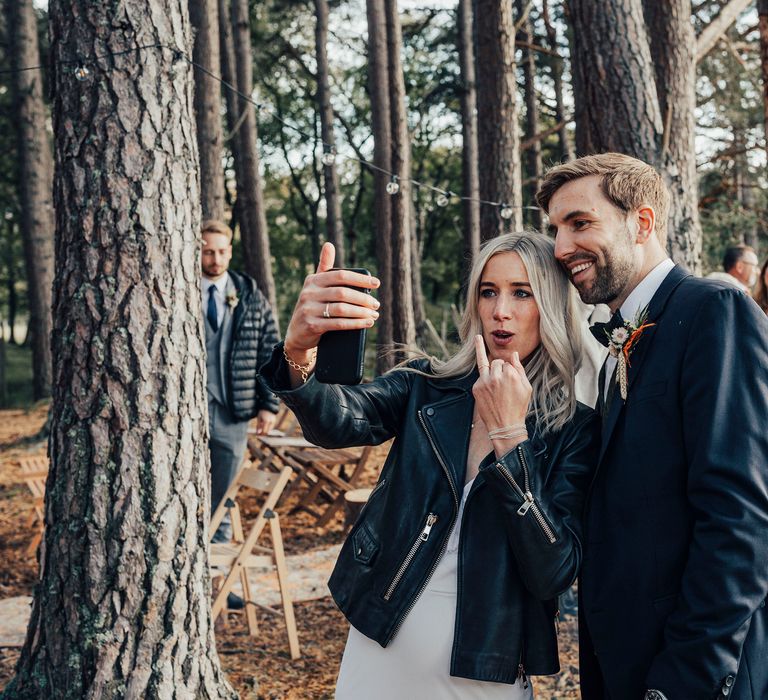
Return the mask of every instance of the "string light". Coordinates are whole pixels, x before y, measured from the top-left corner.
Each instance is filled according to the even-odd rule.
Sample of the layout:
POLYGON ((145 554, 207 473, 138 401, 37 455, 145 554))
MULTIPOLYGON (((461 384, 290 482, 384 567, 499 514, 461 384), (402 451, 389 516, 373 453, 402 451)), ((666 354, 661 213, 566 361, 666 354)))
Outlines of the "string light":
MULTIPOLYGON (((269 104, 256 102, 229 83, 192 59, 179 49, 161 44, 140 45, 130 49, 93 56, 93 60, 124 55, 150 49, 168 50, 171 54, 173 62, 169 70, 170 79, 175 79, 178 62, 183 61, 196 68, 221 84, 229 90, 254 106, 261 117, 271 117, 281 123, 284 127, 292 129, 309 141, 315 139, 314 135, 309 134, 277 115, 269 104)), ((515 209, 540 210, 537 206, 515 205, 459 195, 413 179, 408 180, 413 186, 429 190, 436 193, 435 204, 440 207, 447 207, 452 200, 471 201, 484 205, 499 208, 501 217, 507 220, 513 217, 515 209)), ((371 170, 391 177, 385 189, 389 195, 396 195, 401 191, 398 176, 364 159, 350 155, 339 154, 328 144, 323 144, 322 164, 330 166, 335 163, 336 159, 341 156, 347 160, 357 162, 371 170)), ((58 64, 76 64, 74 71, 75 78, 80 82, 87 81, 91 72, 81 60, 58 60, 58 64)), ((31 70, 41 70, 44 66, 39 65, 0 71, 0 75, 15 73, 31 70)))

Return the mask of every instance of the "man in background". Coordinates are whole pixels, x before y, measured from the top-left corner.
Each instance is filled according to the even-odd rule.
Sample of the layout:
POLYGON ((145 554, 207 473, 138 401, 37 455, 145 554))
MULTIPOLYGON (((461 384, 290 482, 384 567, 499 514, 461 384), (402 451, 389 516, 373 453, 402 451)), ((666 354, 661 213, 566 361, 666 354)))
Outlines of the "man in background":
POLYGON ((727 248, 723 260, 723 272, 718 271, 710 273, 707 278, 727 283, 749 294, 757 281, 759 266, 758 258, 754 249, 745 245, 737 245, 727 248))
MULTIPOLYGON (((202 290, 205 321, 207 365, 207 395, 209 416, 211 476, 211 506, 213 513, 239 470, 245 453, 249 420, 256 417, 256 433, 265 435, 273 427, 279 404, 277 397, 266 389, 258 375, 258 368, 270 358, 273 347, 279 340, 270 306, 252 278, 229 270, 232 253, 232 231, 225 223, 209 219, 202 225, 202 290)), ((212 538, 212 542, 228 542, 231 538, 231 525, 226 517, 212 538)))

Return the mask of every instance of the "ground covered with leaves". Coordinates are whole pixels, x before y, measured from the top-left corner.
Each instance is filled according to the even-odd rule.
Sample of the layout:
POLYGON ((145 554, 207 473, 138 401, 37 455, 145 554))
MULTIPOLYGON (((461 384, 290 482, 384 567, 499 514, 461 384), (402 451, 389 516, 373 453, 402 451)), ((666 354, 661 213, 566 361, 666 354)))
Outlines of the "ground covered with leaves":
MULTIPOLYGON (((218 653, 231 682, 243 699, 285 699, 290 700, 331 698, 348 628, 347 624, 329 597, 296 603, 295 608, 301 651, 301 659, 292 661, 288 652, 287 637, 281 617, 258 611, 259 636, 249 636, 243 615, 229 615, 227 621, 217 620, 216 635, 218 653)), ((37 567, 34 557, 27 556, 26 551, 31 534, 25 524, 32 505, 31 495, 19 480, 18 460, 25 456, 45 453, 45 443, 35 439, 45 421, 47 408, 42 406, 30 411, 0 411, 0 598, 32 594, 37 567)), ((340 543, 344 538, 345 526, 341 515, 327 528, 317 528, 308 514, 290 512, 297 496, 292 494, 279 508, 287 554, 298 554, 340 543)), ((537 700, 570 700, 579 698, 576 636, 574 618, 566 618, 560 625, 561 674, 551 677, 533 679, 537 700)), ((0 692, 12 676, 20 649, 0 647, 0 692)), ((365 479, 372 485, 387 448, 378 448, 365 479)))

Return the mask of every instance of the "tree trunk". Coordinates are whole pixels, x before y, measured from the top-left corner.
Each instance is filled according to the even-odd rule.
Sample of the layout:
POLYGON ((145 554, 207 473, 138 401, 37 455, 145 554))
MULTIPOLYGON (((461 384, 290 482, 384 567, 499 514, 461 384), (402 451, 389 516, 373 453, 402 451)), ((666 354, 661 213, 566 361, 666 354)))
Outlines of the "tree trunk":
POLYGON ((763 112, 765 139, 766 150, 768 153, 768 0, 758 0, 760 46, 761 66, 763 85, 763 112))
POLYGON ((478 142, 476 79, 473 44, 472 0, 459 0, 457 21, 458 25, 458 50, 460 62, 461 88, 460 94, 463 142, 462 147, 462 194, 463 230, 464 250, 462 270, 462 281, 466 281, 473 260, 479 251, 480 241, 480 210, 478 142))
MULTIPOLYGON (((264 293, 272 307, 276 323, 278 319, 278 311, 275 285, 273 276, 262 183, 259 167, 258 141, 256 117, 253 104, 241 99, 239 107, 245 110, 244 120, 239 130, 237 146, 240 150, 242 172, 237 184, 239 205, 242 218, 240 230, 243 249, 245 271, 255 279, 260 290, 264 293)), ((237 88, 242 94, 251 96, 253 89, 252 64, 248 0, 232 0, 233 39, 237 88)))
MULTIPOLYGON (((391 132, 389 86, 387 58, 387 30, 384 0, 366 0, 368 31, 368 74, 374 141, 374 167, 390 172, 390 160, 392 140, 391 132)), ((376 253, 379 277, 381 281, 378 297, 381 304, 377 326, 377 351, 376 370, 379 375, 394 365, 391 356, 385 354, 392 344, 393 302, 394 297, 392 285, 392 200, 386 189, 391 179, 383 172, 374 169, 374 212, 376 232, 376 253)))
MULTIPOLYGON (((35 401, 51 395, 51 308, 54 255, 54 218, 52 200, 52 184, 53 170, 51 148, 46 127, 46 113, 42 95, 42 73, 36 69, 12 73, 12 80, 16 107, 15 115, 18 131, 18 150, 20 170, 19 194, 21 214, 21 229, 28 284, 29 332, 32 350, 33 376, 33 396, 35 401)), ((13 69, 40 64, 35 11, 31 0, 7 0, 6 7, 9 20, 9 36, 12 43, 11 56, 13 69)))
POLYGON ((397 0, 385 0, 390 108, 392 146, 391 150, 390 171, 397 175, 400 188, 398 193, 392 197, 392 273, 393 313, 392 330, 394 343, 415 346, 416 333, 413 309, 414 290, 412 276, 411 209, 412 205, 411 178, 411 149, 406 112, 404 75, 401 61, 402 35, 397 0))
POLYGON ((14 679, 3 694, 7 698, 236 698, 222 674, 214 644, 207 559, 209 492, 204 344, 199 278, 199 186, 191 69, 185 61, 174 61, 175 75, 170 77, 171 53, 166 49, 130 50, 141 44, 162 44, 190 54, 191 36, 185 0, 95 3, 84 0, 52 0, 49 4, 54 95, 56 250, 54 297, 54 373, 49 475, 45 505, 45 535, 39 554, 41 583, 36 588, 27 636, 14 679), (78 82, 70 63, 72 56, 83 56, 91 75, 78 82), (127 53, 109 60, 88 61, 97 46, 127 53))
MULTIPOLYGON (((329 67, 327 53, 327 44, 329 13, 328 0, 315 0, 316 20, 317 98, 321 127, 321 138, 325 148, 334 153, 336 148, 333 124, 334 116, 330 95, 329 67)), ((323 163, 323 171, 326 206, 327 211, 326 220, 327 239, 334 244, 336 251, 336 267, 342 267, 345 263, 345 246, 338 172, 334 161, 323 163)))
MULTIPOLYGON (((555 118, 558 124, 566 122, 566 113, 563 94, 563 67, 562 60, 558 57, 551 61, 552 78, 556 101, 555 118)), ((560 51, 557 32, 551 20, 549 12, 549 0, 543 0, 542 11, 542 16, 548 40, 549 49, 559 55, 560 51)), ((561 161, 573 160, 575 156, 572 143, 567 130, 564 125, 558 132, 558 136, 560 147, 561 161)))
MULTIPOLYGON (((197 126, 197 133, 200 167, 202 218, 222 220, 224 215, 224 181, 222 158, 221 89, 219 82, 204 72, 195 68, 195 81, 194 104, 197 126)), ((208 0, 189 0, 190 19, 195 32, 193 57, 195 62, 215 75, 220 75, 220 52, 218 10, 217 2, 208 0)))
MULTIPOLYGON (((531 145, 526 151, 526 178, 527 184, 524 190, 524 201, 533 204, 541 181, 542 173, 541 140, 536 137, 539 131, 538 106, 535 82, 536 68, 534 52, 529 48, 523 48, 523 83, 526 109, 524 138, 531 141, 531 145)), ((528 47, 536 43, 533 31, 533 25, 529 12, 523 17, 525 11, 524 0, 517 0, 517 11, 522 21, 518 35, 518 40, 528 47)), ((543 212, 538 209, 530 211, 532 224, 536 229, 541 230, 543 226, 543 212)))
POLYGON ((515 31, 512 13, 512 3, 499 0, 473 0, 475 63, 483 68, 476 75, 477 89, 478 152, 482 154, 483 165, 479 173, 479 186, 481 199, 511 205, 513 214, 508 223, 501 217, 502 208, 486 205, 481 208, 480 225, 481 239, 486 240, 498 235, 509 226, 514 230, 522 230, 522 195, 520 165, 518 116, 516 101, 515 49, 515 31))
POLYGON ((668 249, 673 259, 696 273, 700 273, 702 236, 698 213, 698 184, 695 155, 695 92, 696 70, 694 51, 695 35, 691 21, 690 0, 644 0, 644 13, 653 61, 659 108, 661 113, 664 127, 659 164, 671 197, 668 231, 668 249))

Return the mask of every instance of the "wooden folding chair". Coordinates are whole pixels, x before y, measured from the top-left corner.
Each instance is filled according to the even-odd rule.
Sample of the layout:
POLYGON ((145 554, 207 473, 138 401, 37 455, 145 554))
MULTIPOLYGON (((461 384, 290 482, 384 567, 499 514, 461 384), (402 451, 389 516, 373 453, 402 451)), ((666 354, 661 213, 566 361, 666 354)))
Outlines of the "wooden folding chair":
POLYGON ((214 620, 225 610, 227 597, 239 579, 242 586, 246 617, 250 634, 256 636, 258 632, 255 605, 273 614, 280 614, 278 610, 258 603, 253 597, 247 573, 248 568, 275 567, 282 601, 282 610, 286 625, 291 659, 297 659, 300 655, 298 636, 291 595, 288 586, 288 574, 279 519, 275 507, 290 478, 292 470, 286 465, 279 474, 254 468, 247 460, 221 501, 211 520, 211 532, 215 532, 228 510, 230 514, 234 541, 228 544, 212 543, 210 551, 210 565, 227 571, 214 600, 212 610, 214 620), (244 532, 241 511, 236 499, 242 489, 252 489, 265 498, 261 507, 246 536, 244 532), (273 546, 267 547, 257 543, 268 522, 273 546))
POLYGON ((318 527, 324 527, 329 523, 337 511, 344 506, 344 494, 356 487, 369 458, 372 447, 368 445, 361 450, 345 449, 327 449, 316 447, 297 450, 286 450, 284 455, 287 462, 298 469, 298 475, 294 482, 296 485, 302 481, 309 483, 309 490, 302 498, 294 510, 304 510, 316 517, 318 527), (321 499, 330 504, 323 510, 318 510, 321 499))
POLYGON ((49 462, 46 456, 41 455, 19 459, 22 478, 32 495, 34 500, 32 509, 26 523, 27 528, 32 528, 37 520, 39 525, 26 551, 28 556, 34 556, 43 534, 44 526, 44 499, 49 466, 49 462))

